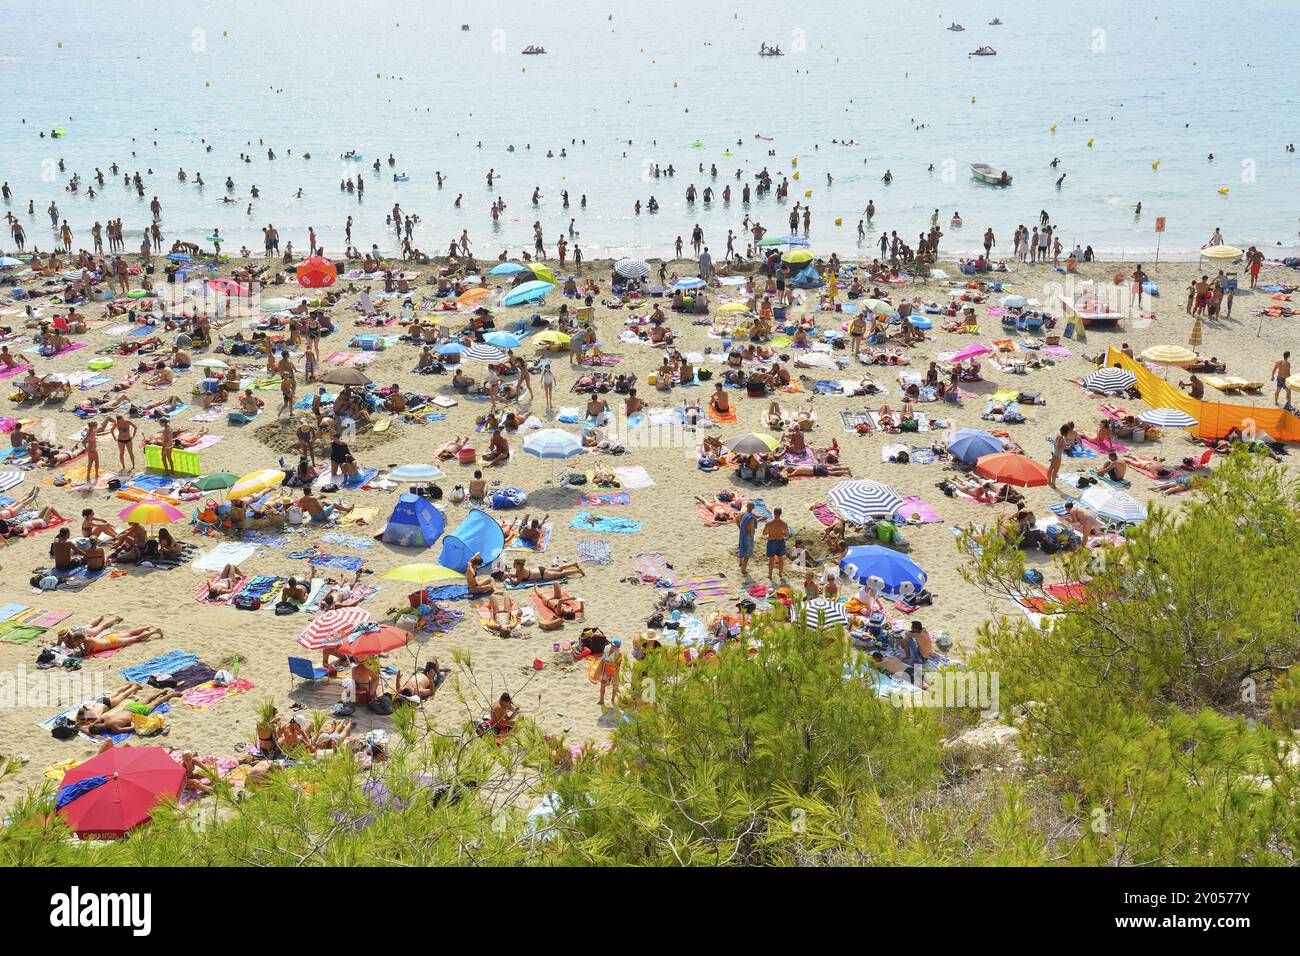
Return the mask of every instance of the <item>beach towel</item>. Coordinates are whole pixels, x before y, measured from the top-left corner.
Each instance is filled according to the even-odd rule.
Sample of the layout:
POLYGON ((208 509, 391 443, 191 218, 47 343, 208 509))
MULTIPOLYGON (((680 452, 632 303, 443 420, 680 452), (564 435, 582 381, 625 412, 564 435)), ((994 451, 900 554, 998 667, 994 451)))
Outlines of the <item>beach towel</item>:
POLYGON ((692 579, 683 579, 670 587, 672 593, 680 595, 688 592, 694 595, 696 604, 706 604, 725 600, 734 597, 734 591, 725 576, 706 576, 692 579))
POLYGON ((550 542, 554 527, 548 524, 543 528, 543 532, 536 546, 531 545, 516 535, 513 536, 505 550, 535 553, 542 553, 546 551, 550 542))
POLYGON ((342 483, 342 487, 353 489, 361 488, 376 476, 379 472, 379 468, 366 468, 358 471, 358 473, 342 483))
POLYGON ((156 675, 169 675, 198 663, 199 659, 196 655, 180 650, 173 650, 144 662, 122 669, 119 673, 124 680, 137 683, 146 683, 149 677, 156 675))
POLYGON ((612 517, 594 514, 583 509, 571 519, 570 527, 582 530, 613 534, 634 534, 640 532, 642 528, 641 523, 632 519, 612 517))
POLYGON ((222 542, 205 553, 190 564, 193 570, 199 572, 219 572, 228 564, 239 565, 253 556, 259 548, 254 543, 222 542))
POLYGON ((309 564, 315 567, 322 567, 353 571, 361 570, 363 562, 360 557, 352 556, 328 555, 315 555, 309 559, 309 564))
POLYGON ((252 578, 232 597, 232 604, 241 599, 258 598, 263 609, 274 604, 285 585, 284 579, 277 576, 262 575, 252 578))
POLYGON ((13 603, 0 606, 0 622, 8 621, 18 615, 31 610, 29 606, 13 603))
POLYGON ((898 510, 897 514, 904 519, 910 521, 913 515, 919 516, 919 523, 936 523, 942 520, 940 515, 931 508, 919 497, 904 498, 904 504, 898 510))
POLYGON ((709 420, 719 424, 733 424, 738 421, 736 411, 734 407, 730 407, 726 412, 719 412, 711 403, 706 406, 706 413, 709 420))
POLYGON ((468 585, 463 584, 450 584, 430 587, 426 587, 423 592, 423 600, 428 603, 436 601, 450 601, 467 599, 470 595, 468 585))
MULTIPOLYGON (((307 603, 303 605, 303 610, 309 613, 314 613, 323 609, 321 602, 325 595, 326 591, 324 587, 318 588, 314 584, 307 603)), ((381 590, 378 586, 364 585, 353 585, 352 590, 352 597, 361 604, 365 604, 381 590)))
POLYGON ((1112 441, 1104 445, 1094 441, 1090 438, 1081 436, 1080 441, 1087 448, 1099 454, 1108 454, 1112 451, 1123 454, 1129 451, 1128 447, 1120 443, 1112 441))
POLYGON ((612 472, 624 489, 633 490, 641 490, 650 488, 655 486, 655 482, 644 467, 639 466, 622 466, 613 468, 612 472))
POLYGON ((620 492, 604 493, 592 495, 579 494, 579 504, 587 507, 629 505, 631 501, 630 494, 621 490, 620 492))
POLYGON ((255 685, 250 681, 242 677, 236 679, 225 685, 219 687, 212 681, 207 681, 185 690, 180 698, 187 704, 199 710, 205 709, 219 702, 227 697, 245 693, 253 689, 255 685))
POLYGON ((12 378, 25 373, 33 367, 29 364, 20 364, 0 371, 0 380, 12 378))
POLYGON ((843 429, 847 432, 856 432, 859 425, 866 425, 870 430, 875 431, 877 427, 873 413, 866 411, 841 411, 840 415, 843 429))
POLYGON ((814 517, 825 527, 830 527, 836 523, 838 516, 830 506, 825 503, 817 503, 810 506, 810 510, 814 517))
POLYGON ((936 453, 931 446, 926 446, 912 445, 909 454, 912 463, 921 464, 933 464, 937 459, 936 453))
POLYGON ((233 579, 230 589, 214 597, 210 597, 208 579, 206 576, 196 583, 195 600, 201 604, 212 605, 223 605, 228 604, 233 595, 239 591, 249 580, 248 576, 240 576, 233 579))
POLYGON ((582 539, 577 544, 578 562, 584 564, 595 564, 605 566, 612 564, 612 547, 610 542, 599 539, 582 539))
POLYGON ((670 567, 662 554, 655 552, 646 552, 634 556, 632 564, 640 577, 666 582, 671 585, 677 583, 678 578, 674 570, 670 567))

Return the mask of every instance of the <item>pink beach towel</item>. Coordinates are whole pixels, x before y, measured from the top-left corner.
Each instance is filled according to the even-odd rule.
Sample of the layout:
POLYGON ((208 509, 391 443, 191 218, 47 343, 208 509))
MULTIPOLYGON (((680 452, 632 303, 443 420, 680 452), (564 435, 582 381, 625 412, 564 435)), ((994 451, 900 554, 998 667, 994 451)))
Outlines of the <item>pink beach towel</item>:
POLYGON ((909 521, 913 515, 917 515, 921 523, 935 523, 943 521, 941 516, 931 508, 920 498, 915 496, 904 499, 904 503, 898 510, 898 514, 909 521))
POLYGON ((0 379, 8 379, 27 372, 32 366, 28 364, 22 364, 0 371, 0 379))

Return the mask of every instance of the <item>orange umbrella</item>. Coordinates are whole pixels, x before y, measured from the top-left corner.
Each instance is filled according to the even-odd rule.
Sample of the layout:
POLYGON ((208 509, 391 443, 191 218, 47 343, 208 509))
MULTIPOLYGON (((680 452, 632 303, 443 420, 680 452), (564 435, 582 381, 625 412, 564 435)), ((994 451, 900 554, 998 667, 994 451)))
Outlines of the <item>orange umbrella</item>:
POLYGON ((1046 467, 1022 455, 1004 452, 982 456, 977 460, 976 469, 980 475, 1008 484, 1024 487, 1048 485, 1048 473, 1046 467))
POLYGON ((336 281, 337 271, 333 263, 321 256, 311 256, 296 268, 297 280, 301 286, 309 288, 319 288, 331 285, 336 281))
POLYGON ((491 295, 491 289, 480 286, 469 289, 456 298, 457 304, 471 304, 491 295))
POLYGON ((367 628, 352 635, 337 646, 339 650, 351 657, 379 655, 403 647, 412 637, 411 632, 389 625, 383 625, 373 629, 367 628))

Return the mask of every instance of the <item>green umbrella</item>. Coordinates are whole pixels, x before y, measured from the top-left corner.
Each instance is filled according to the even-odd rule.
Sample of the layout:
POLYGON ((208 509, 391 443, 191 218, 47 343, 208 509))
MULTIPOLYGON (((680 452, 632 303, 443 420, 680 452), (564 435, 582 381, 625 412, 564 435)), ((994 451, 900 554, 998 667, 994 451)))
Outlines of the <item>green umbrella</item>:
POLYGON ((197 488, 203 491, 223 490, 232 486, 238 481, 238 476, 230 472, 220 471, 199 478, 194 483, 197 488))

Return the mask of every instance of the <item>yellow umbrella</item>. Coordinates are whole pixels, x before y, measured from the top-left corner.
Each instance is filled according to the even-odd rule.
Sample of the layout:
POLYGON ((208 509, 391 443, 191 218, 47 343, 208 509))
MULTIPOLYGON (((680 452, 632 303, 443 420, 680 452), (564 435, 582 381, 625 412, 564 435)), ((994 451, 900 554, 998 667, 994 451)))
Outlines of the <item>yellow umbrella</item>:
POLYGON ((562 348, 568 345, 570 341, 570 336, 557 331, 552 330, 541 333, 533 339, 539 345, 551 348, 562 348))
POLYGON ((558 288, 561 284, 550 267, 544 264, 535 262, 526 264, 527 268, 533 273, 537 280, 548 282, 553 284, 558 288))
POLYGON ((810 251, 801 249, 797 249, 785 253, 782 257, 782 262, 795 264, 811 262, 814 257, 810 251))
POLYGON ((1207 246, 1201 250, 1201 256, 1207 258, 1218 260, 1231 260, 1243 257, 1245 252, 1237 247, 1226 245, 1207 246))
POLYGON ((1144 360, 1157 364, 1176 366, 1189 364, 1195 361, 1197 357, 1196 353, 1185 347, 1177 345, 1158 345, 1145 350, 1140 354, 1144 360))
POLYGON ((245 475, 227 490, 227 495, 229 499, 248 497, 277 486, 286 479, 282 469, 262 469, 245 475))
POLYGON ((1194 320, 1194 322, 1189 339, 1189 346, 1194 349, 1199 347, 1202 343, 1202 338, 1203 334, 1201 317, 1197 316, 1194 320))
POLYGON ((464 574, 441 565, 429 563, 415 563, 398 567, 382 575, 383 579, 403 581, 423 586, 440 581, 464 581, 464 574))
POLYGON ((169 524, 184 517, 180 511, 166 503, 151 499, 147 499, 125 509, 119 513, 119 517, 128 522, 149 525, 169 524))

